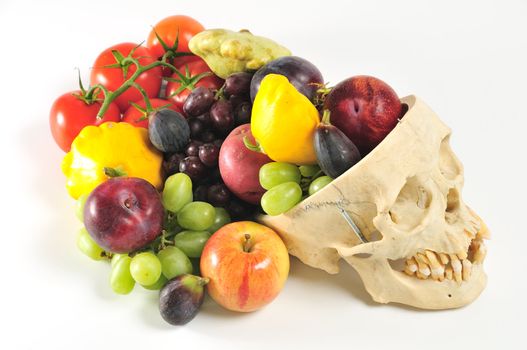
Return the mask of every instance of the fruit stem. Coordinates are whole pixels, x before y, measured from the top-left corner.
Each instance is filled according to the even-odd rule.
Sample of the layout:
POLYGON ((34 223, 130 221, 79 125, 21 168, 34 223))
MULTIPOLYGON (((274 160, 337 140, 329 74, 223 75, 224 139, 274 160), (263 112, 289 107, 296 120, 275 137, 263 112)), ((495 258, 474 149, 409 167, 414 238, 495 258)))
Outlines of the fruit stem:
POLYGON ((260 153, 264 153, 264 152, 260 144, 256 141, 255 144, 252 143, 247 136, 244 136, 243 138, 243 142, 246 148, 252 151, 260 153))
POLYGON ((250 241, 251 237, 250 234, 246 233, 244 236, 245 240, 243 244, 243 250, 244 252, 249 253, 251 248, 250 241))
POLYGON ((198 285, 203 286, 209 283, 210 281, 210 279, 206 277, 203 277, 198 280, 198 285))
POLYGON ((322 124, 326 125, 330 125, 330 118, 331 112, 328 110, 326 109, 323 111, 322 124))

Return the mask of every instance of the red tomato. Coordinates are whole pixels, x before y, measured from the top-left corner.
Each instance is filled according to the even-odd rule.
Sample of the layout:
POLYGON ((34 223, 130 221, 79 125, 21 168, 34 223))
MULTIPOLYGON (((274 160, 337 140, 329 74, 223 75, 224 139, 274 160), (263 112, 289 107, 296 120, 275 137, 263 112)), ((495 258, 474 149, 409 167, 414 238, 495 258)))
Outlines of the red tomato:
MULTIPOLYGON (((136 48, 132 56, 137 59, 142 66, 147 65, 156 61, 153 55, 148 48, 132 43, 122 43, 113 46, 105 50, 98 56, 93 65, 90 80, 90 85, 100 84, 112 91, 117 90, 123 83, 127 79, 136 71, 135 65, 131 64, 127 66, 128 71, 125 78, 123 68, 107 68, 106 66, 118 63, 111 50, 116 50, 124 57, 128 56, 132 49, 136 48)), ((148 96, 153 98, 158 97, 161 85, 162 77, 161 67, 158 66, 143 73, 134 81, 145 90, 148 96)), ((114 101, 123 113, 129 106, 129 102, 138 100, 143 97, 136 88, 131 87, 118 97, 114 101)))
MULTIPOLYGON (((126 111, 123 116, 122 121, 127 122, 137 127, 148 128, 148 120, 146 108, 146 104, 144 100, 140 100, 135 103, 145 111, 142 111, 135 106, 131 105, 126 111)), ((181 113, 182 111, 171 102, 163 99, 150 99, 151 106, 155 110, 162 108, 160 107, 168 108, 181 113)))
POLYGON ((97 101, 88 104, 76 95, 80 95, 81 91, 74 91, 63 95, 56 99, 53 104, 50 112, 49 121, 52 135, 59 147, 66 152, 70 151, 71 144, 75 138, 84 127, 90 125, 99 125, 104 122, 112 121, 117 122, 120 120, 120 112, 118 106, 112 102, 102 119, 97 119, 96 116, 100 109, 102 103, 97 101))
POLYGON ((188 43, 193 36, 205 29, 198 21, 190 17, 182 15, 175 15, 166 18, 157 23, 149 34, 147 41, 147 46, 156 57, 160 57, 164 55, 165 51, 158 39, 156 33, 168 47, 172 48, 177 36, 178 38, 178 43, 177 52, 189 52, 188 43))
POLYGON ((217 90, 223 85, 224 80, 213 74, 204 60, 201 59, 193 61, 183 66, 177 67, 183 75, 186 75, 186 71, 188 66, 188 74, 184 82, 175 72, 167 83, 166 92, 167 99, 171 101, 183 111, 182 107, 187 97, 194 88, 200 86, 217 90), (197 81, 194 81, 196 76, 209 71, 211 75, 202 78, 197 81))

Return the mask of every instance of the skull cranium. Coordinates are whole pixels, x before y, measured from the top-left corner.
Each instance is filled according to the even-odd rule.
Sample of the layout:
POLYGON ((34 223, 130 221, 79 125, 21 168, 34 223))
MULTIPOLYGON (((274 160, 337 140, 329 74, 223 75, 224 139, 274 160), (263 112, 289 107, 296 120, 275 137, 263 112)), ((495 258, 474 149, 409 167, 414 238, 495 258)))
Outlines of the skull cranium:
POLYGON ((486 277, 482 265, 485 254, 484 238, 488 238, 488 231, 478 216, 465 205, 461 197, 463 182, 463 168, 449 146, 450 130, 418 97, 410 96, 402 100, 409 108, 403 119, 384 141, 362 160, 319 192, 309 197, 288 212, 278 216, 263 216, 260 221, 276 230, 282 237, 290 253, 309 265, 333 273, 338 273, 338 262, 342 257, 358 271, 368 291, 375 301, 383 303, 396 302, 427 309, 440 309, 460 307, 473 301, 485 287, 486 277), (364 241, 347 225, 346 216, 359 229, 364 241))

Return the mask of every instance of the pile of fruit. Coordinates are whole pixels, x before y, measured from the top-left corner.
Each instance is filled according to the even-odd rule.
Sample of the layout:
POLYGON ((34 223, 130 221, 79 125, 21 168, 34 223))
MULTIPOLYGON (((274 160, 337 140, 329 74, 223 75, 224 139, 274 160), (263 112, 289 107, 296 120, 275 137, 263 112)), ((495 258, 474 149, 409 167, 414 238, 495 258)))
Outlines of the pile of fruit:
POLYGON ((340 176, 370 152, 394 127, 405 112, 395 92, 381 80, 367 76, 350 77, 332 88, 325 86, 321 72, 308 60, 291 55, 290 51, 269 39, 256 36, 245 30, 238 32, 221 29, 206 30, 200 23, 190 17, 178 15, 166 18, 153 27, 146 44, 122 43, 104 50, 94 62, 88 90, 79 82, 79 90, 64 94, 55 101, 50 112, 51 132, 59 147, 66 152, 62 165, 68 192, 76 201, 77 217, 85 224, 78 234, 77 243, 79 250, 94 260, 111 261, 110 286, 117 294, 129 294, 137 283, 148 290, 159 290, 160 315, 170 324, 184 324, 194 317, 203 301, 205 288, 213 299, 227 309, 245 312, 259 309, 273 300, 282 288, 288 276, 289 260, 286 247, 274 231, 254 221, 259 214, 278 215, 284 213, 340 176))

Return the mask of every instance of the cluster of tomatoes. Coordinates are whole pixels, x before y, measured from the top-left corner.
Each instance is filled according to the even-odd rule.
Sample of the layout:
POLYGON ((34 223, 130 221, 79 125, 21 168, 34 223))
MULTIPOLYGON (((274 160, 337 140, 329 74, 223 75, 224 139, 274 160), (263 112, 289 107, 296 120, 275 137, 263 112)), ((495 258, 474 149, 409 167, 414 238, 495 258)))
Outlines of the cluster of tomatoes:
POLYGON ((104 122, 113 121, 123 121, 146 128, 148 124, 147 114, 159 108, 170 108, 183 114, 183 104, 186 98, 195 87, 200 86, 218 90, 223 84, 223 80, 214 75, 202 59, 189 53, 188 43, 194 35, 204 30, 203 26, 193 18, 182 15, 166 17, 155 25, 149 34, 145 45, 133 43, 122 43, 112 46, 101 52, 93 63, 90 78, 90 89, 85 89, 80 83, 80 89, 66 93, 55 100, 51 109, 49 120, 52 134, 59 147, 66 152, 70 151, 71 143, 84 127, 90 125, 99 125, 104 122), (163 61, 170 65, 159 65, 145 70, 135 79, 132 85, 114 99, 107 107, 103 115, 99 115, 107 92, 113 92, 123 87, 123 84, 139 69, 157 61, 163 61), (129 58, 134 58, 139 65, 134 64, 129 58))

